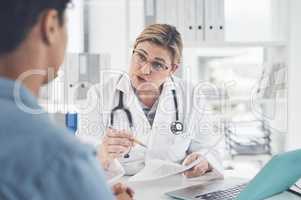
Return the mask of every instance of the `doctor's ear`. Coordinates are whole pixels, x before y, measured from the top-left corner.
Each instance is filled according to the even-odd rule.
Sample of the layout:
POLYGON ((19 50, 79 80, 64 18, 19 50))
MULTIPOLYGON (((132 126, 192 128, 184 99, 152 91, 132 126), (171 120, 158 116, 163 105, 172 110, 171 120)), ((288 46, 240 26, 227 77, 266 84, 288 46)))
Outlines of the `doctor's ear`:
POLYGON ((177 70, 179 68, 179 64, 173 64, 172 63, 171 68, 170 74, 174 74, 177 70))

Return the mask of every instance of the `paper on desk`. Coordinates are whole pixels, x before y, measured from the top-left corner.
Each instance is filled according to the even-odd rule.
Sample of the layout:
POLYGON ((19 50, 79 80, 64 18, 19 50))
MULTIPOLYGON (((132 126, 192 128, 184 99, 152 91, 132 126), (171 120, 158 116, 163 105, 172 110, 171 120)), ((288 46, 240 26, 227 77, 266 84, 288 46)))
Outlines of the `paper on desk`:
POLYGON ((151 159, 146 162, 146 166, 137 174, 129 179, 130 182, 149 181, 164 178, 173 175, 181 173, 189 169, 190 169, 199 163, 200 161, 199 159, 186 166, 171 162, 157 159, 151 159))
POLYGON ((110 165, 108 170, 105 170, 105 173, 106 179, 109 185, 112 185, 116 183, 125 173, 125 172, 123 168, 119 162, 115 159, 110 165))

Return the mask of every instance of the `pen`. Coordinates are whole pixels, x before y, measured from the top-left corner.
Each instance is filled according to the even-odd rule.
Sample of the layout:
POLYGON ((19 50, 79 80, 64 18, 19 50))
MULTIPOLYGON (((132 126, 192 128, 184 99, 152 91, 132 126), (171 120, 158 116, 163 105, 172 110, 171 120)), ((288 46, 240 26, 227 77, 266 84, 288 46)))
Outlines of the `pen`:
POLYGON ((133 142, 142 146, 145 148, 148 148, 147 145, 146 145, 135 138, 133 138, 132 142, 133 140, 133 142))
MULTIPOLYGON (((148 148, 147 145, 146 145, 135 138, 132 139, 133 143, 134 143, 138 144, 144 147, 144 148, 148 148)), ((117 129, 115 129, 110 126, 109 125, 109 129, 115 130, 117 129)))

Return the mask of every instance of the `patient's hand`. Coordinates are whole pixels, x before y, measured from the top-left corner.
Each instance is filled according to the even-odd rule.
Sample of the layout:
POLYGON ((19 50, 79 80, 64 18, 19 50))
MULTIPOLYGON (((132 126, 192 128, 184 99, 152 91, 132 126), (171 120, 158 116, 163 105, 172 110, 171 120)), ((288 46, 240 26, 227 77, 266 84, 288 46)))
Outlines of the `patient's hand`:
POLYGON ((115 195, 117 200, 133 200, 134 195, 134 191, 132 189, 121 183, 119 183, 115 184, 112 188, 112 190, 114 194, 115 195))
POLYGON ((189 170, 185 171, 184 174, 185 176, 189 178, 201 176, 205 174, 205 173, 211 169, 211 168, 207 160, 200 155, 201 154, 195 153, 191 153, 193 154, 188 155, 183 162, 183 165, 188 165, 192 163, 194 161, 198 159, 200 159, 200 163, 195 166, 189 170))

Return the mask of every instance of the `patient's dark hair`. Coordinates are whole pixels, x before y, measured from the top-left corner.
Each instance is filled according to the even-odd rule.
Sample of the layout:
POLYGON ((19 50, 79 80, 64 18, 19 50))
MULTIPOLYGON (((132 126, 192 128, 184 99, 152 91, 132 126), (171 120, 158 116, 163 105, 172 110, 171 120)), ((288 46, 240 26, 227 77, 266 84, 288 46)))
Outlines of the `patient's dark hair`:
POLYGON ((41 14, 45 11, 49 9, 54 9, 58 11, 60 23, 63 25, 64 21, 64 12, 67 7, 70 0, 1 0, 0 3, 0 55, 8 53, 13 51, 20 45, 37 22, 41 14))

